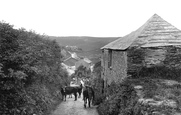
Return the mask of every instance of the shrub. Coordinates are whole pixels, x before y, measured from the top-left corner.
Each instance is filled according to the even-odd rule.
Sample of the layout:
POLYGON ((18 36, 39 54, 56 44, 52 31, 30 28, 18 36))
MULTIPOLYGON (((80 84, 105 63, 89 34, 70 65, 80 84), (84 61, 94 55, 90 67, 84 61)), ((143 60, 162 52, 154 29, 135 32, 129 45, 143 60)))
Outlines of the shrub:
POLYGON ((103 81, 99 76, 98 78, 94 78, 92 81, 91 85, 92 85, 95 92, 95 97, 94 104, 96 105, 100 105, 98 104, 102 103, 105 98, 105 94, 103 92, 103 81))
POLYGON ((116 85, 115 84, 113 85, 114 84, 110 85, 109 89, 108 89, 111 93, 107 99, 108 100, 106 100, 98 106, 98 111, 100 115, 119 115, 117 114, 124 115, 131 115, 133 113, 133 109, 137 102, 137 97, 136 92, 132 86, 124 84, 116 85))
POLYGON ((139 78, 135 79, 128 79, 126 80, 122 83, 120 85, 113 83, 107 89, 106 101, 105 99, 98 107, 98 112, 102 115, 162 115, 160 114, 169 115, 174 115, 175 113, 179 113, 181 112, 180 108, 181 98, 181 92, 180 90, 181 86, 179 82, 175 81, 160 79, 139 78), (143 87, 141 95, 141 97, 137 97, 136 92, 133 87, 134 86, 138 86, 138 85, 143 87))
POLYGON ((57 41, 48 40, 46 36, 39 35, 34 32, 30 31, 29 32, 23 29, 13 29, 13 26, 3 22, 0 22, 0 93, 0 114, 5 115, 20 115, 18 114, 29 115, 35 113, 39 115, 44 115, 55 103, 60 101, 60 92, 59 94, 60 87, 68 82, 67 74, 61 67, 61 51, 60 46, 55 42, 57 41))

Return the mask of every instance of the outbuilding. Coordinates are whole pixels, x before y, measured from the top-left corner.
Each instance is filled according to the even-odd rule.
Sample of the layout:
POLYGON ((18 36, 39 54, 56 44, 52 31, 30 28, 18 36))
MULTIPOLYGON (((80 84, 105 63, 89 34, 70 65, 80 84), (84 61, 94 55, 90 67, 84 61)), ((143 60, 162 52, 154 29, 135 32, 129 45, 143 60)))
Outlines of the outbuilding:
POLYGON ((128 77, 159 77, 180 77, 181 73, 181 31, 166 21, 156 14, 154 14, 147 22, 135 31, 108 44, 101 48, 102 50, 102 59, 101 64, 102 68, 102 72, 101 77, 105 80, 105 85, 109 85, 112 82, 120 82, 124 79, 128 77))

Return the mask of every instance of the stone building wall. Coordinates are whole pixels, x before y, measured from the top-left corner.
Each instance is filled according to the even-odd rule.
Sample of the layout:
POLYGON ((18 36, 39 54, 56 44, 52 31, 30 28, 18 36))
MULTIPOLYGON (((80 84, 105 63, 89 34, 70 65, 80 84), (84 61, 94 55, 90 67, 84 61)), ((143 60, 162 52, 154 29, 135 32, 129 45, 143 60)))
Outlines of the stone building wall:
POLYGON ((102 57, 102 78, 103 78, 105 82, 105 86, 110 85, 112 81, 117 82, 121 82, 123 78, 125 78, 127 75, 127 53, 125 51, 111 50, 112 51, 108 50, 104 49, 104 51, 102 57), (111 53, 112 52, 112 55, 111 53))
POLYGON ((112 76, 114 81, 116 82, 120 82, 125 78, 127 77, 127 52, 125 51, 119 51, 113 50, 112 55, 112 71, 110 71, 111 75, 112 76))
POLYGON ((103 78, 105 82, 104 86, 110 85, 113 81, 117 82, 121 82, 124 78, 128 76, 137 77, 143 77, 158 78, 177 79, 181 80, 180 75, 181 77, 181 47, 175 46, 163 46, 165 47, 160 47, 140 48, 134 48, 128 49, 124 51, 120 50, 112 50, 112 57, 111 62, 112 60, 111 66, 109 65, 110 61, 110 50, 104 49, 104 51, 102 57, 102 64, 101 62, 102 70, 102 78, 103 78))
POLYGON ((128 72, 127 70, 128 75, 130 75, 134 77, 142 77, 161 78, 172 78, 172 77, 176 78, 180 76, 181 74, 181 48, 176 46, 165 46, 163 47, 159 47, 141 48, 134 48, 130 49, 127 51, 128 55, 128 72))

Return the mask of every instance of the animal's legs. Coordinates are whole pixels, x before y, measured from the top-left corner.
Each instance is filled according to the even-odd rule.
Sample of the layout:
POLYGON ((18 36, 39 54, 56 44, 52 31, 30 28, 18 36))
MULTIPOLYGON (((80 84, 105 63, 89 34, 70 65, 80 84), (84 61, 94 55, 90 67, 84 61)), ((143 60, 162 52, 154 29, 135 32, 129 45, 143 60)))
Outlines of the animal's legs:
POLYGON ((66 100, 66 93, 65 96, 64 95, 65 98, 65 102, 66 100))
POLYGON ((77 93, 74 93, 75 99, 74 101, 78 100, 77 99, 77 93))
POLYGON ((90 108, 90 103, 91 101, 89 97, 88 102, 90 108))
POLYGON ((62 102, 64 99, 64 95, 62 95, 62 102))
POLYGON ((87 100, 88 99, 84 98, 84 108, 86 108, 87 100))
POLYGON ((69 98, 72 98, 72 94, 71 95, 70 93, 69 98))
POLYGON ((94 104, 94 99, 92 97, 91 102, 93 106, 94 104))
POLYGON ((81 92, 79 92, 79 99, 81 96, 81 92))

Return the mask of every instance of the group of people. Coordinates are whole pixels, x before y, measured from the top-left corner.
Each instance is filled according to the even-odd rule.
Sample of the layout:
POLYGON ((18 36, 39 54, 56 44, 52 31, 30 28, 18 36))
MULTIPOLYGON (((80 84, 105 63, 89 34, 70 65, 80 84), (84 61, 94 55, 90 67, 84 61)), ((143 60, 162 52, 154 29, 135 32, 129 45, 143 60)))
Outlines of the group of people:
POLYGON ((74 102, 75 101, 77 100, 77 96, 80 98, 83 91, 83 93, 84 107, 86 108, 87 101, 88 99, 88 104, 90 108, 91 101, 92 103, 95 97, 94 91, 92 87, 87 85, 84 85, 83 81, 82 83, 81 81, 80 85, 71 85, 70 83, 70 86, 65 86, 61 88, 62 100, 66 101, 66 97, 67 95, 71 95, 73 94, 75 98, 74 102))

